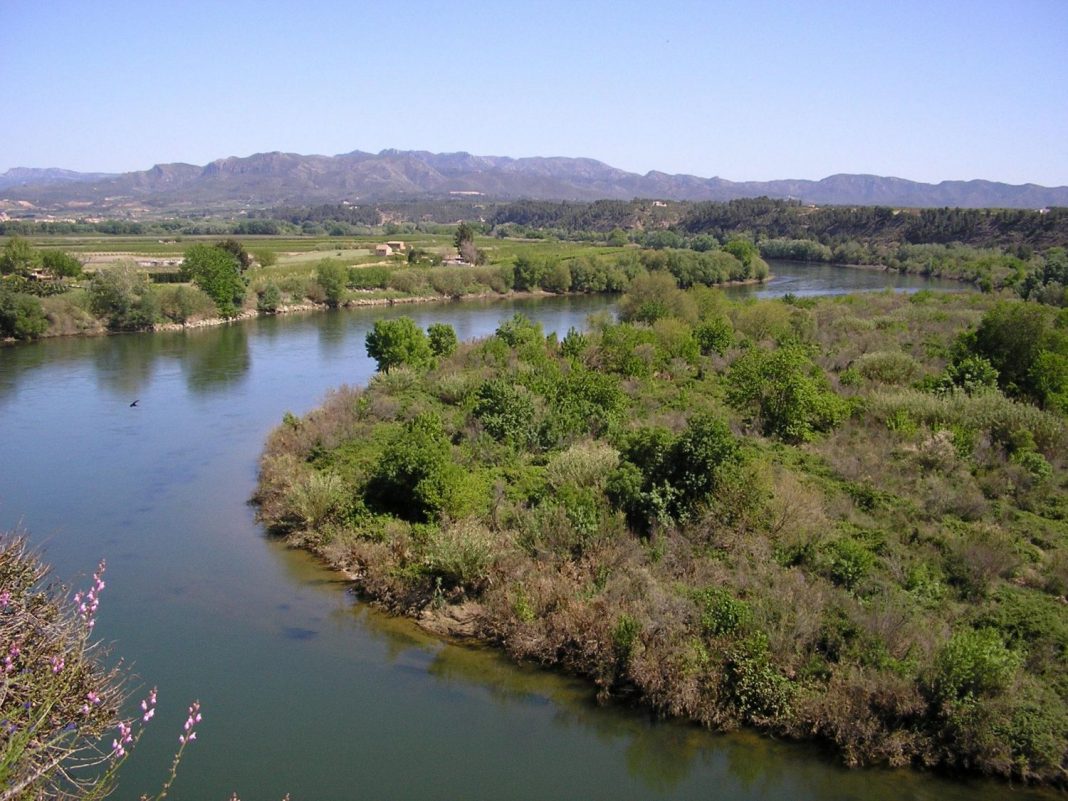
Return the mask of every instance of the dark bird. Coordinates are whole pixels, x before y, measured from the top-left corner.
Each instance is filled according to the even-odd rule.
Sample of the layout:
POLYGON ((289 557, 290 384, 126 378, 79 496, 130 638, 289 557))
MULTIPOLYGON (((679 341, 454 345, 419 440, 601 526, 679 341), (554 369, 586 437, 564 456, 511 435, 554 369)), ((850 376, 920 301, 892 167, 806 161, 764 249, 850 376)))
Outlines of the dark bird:
POLYGON ((139 399, 135 400, 131 403, 128 405, 131 407, 135 407, 139 403, 139 399))

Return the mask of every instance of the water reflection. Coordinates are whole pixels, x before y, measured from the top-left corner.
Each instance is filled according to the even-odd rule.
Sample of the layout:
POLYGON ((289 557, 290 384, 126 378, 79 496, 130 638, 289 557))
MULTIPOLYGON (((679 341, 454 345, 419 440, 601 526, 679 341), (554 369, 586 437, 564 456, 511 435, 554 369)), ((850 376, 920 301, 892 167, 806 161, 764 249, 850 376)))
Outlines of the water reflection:
POLYGON ((133 400, 140 394, 140 390, 151 382, 157 361, 164 352, 167 338, 132 334, 122 334, 92 339, 89 344, 93 351, 93 360, 99 386, 109 391, 112 395, 133 400))
POLYGON ((351 331, 345 316, 346 312, 337 310, 324 313, 318 327, 318 341, 320 355, 324 358, 338 358, 343 355, 347 344, 347 336, 351 331))
POLYGON ((191 332, 183 338, 184 350, 182 363, 189 389, 195 394, 201 395, 217 393, 239 384, 246 375, 251 365, 247 326, 241 324, 225 325, 213 332, 191 332))

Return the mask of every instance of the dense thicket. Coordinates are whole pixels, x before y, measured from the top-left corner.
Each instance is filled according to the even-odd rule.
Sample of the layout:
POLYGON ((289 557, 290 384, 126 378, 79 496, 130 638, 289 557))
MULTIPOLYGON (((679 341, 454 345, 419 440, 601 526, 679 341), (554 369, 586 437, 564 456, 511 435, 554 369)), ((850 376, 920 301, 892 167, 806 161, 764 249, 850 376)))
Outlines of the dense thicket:
POLYGON ((429 625, 498 642, 513 655, 591 676, 603 693, 635 695, 665 714, 686 716, 721 729, 747 724, 789 736, 818 738, 836 744, 847 762, 937 765, 1064 784, 1068 743, 1068 485, 1065 418, 1048 396, 1036 396, 1010 370, 1023 369, 1011 331, 1015 315, 1039 315, 1027 375, 1039 386, 1065 388, 1066 317, 1018 301, 996 304, 985 295, 876 295, 795 302, 729 303, 714 289, 660 287, 667 302, 650 305, 635 284, 627 319, 556 339, 521 317, 506 322, 488 340, 462 344, 453 357, 394 364, 362 391, 341 390, 303 420, 291 416, 271 437, 263 458, 257 499, 262 519, 355 575, 358 589, 395 610, 422 617, 429 625))

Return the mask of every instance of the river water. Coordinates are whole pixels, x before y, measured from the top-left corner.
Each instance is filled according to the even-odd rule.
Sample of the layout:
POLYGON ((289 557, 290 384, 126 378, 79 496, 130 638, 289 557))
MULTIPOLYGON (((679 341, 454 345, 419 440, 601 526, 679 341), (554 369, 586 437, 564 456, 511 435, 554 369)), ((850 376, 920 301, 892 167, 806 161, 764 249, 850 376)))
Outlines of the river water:
MULTIPOLYGON (((257 459, 266 436, 288 410, 301 415, 318 404, 333 386, 365 383, 374 370, 363 340, 375 320, 408 313, 423 327, 438 320, 452 323, 462 339, 490 334, 501 320, 520 310, 559 334, 615 304, 609 297, 416 305, 268 318, 199 331, 43 341, 0 349, 0 530, 24 529, 63 581, 83 587, 100 557, 108 562, 97 632, 130 665, 142 689, 158 684, 160 709, 124 770, 117 798, 131 800, 160 788, 189 702, 199 697, 204 716, 197 742, 188 750, 171 798, 225 800, 235 790, 247 801, 267 801, 291 792, 294 801, 361 799, 966 799, 998 800, 1011 791, 991 782, 959 783, 907 771, 846 771, 813 747, 783 744, 749 734, 717 736, 686 724, 657 722, 641 711, 595 705, 590 688, 577 680, 507 663, 492 651, 442 643, 353 599, 337 576, 265 536, 246 501, 255 487, 257 459)), ((776 279, 765 286, 736 288, 735 295, 808 294, 881 288, 960 288, 876 272, 775 264, 776 279)), ((1047 794, 1014 790, 1013 798, 1048 798, 1047 794)))

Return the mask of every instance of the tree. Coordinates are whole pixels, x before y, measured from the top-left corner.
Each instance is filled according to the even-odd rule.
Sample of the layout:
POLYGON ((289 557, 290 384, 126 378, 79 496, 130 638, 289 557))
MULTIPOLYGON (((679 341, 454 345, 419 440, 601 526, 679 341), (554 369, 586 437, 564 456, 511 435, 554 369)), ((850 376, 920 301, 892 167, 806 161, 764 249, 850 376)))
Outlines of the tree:
POLYGON ((464 472, 451 460, 451 446, 440 419, 436 414, 426 413, 411 420, 389 441, 375 467, 366 489, 366 495, 373 505, 409 520, 422 521, 433 519, 449 507, 464 478, 464 472))
POLYGON ((462 254, 464 249, 465 244, 473 245, 474 239, 474 230, 467 222, 461 221, 454 235, 454 245, 457 251, 462 254))
POLYGON ((222 316, 231 317, 235 315, 238 307, 243 301, 247 282, 241 274, 241 263, 238 257, 229 250, 222 247, 202 244, 197 244, 188 249, 185 254, 182 270, 199 287, 211 297, 222 316))
POLYGON ((458 342, 456 333, 452 326, 446 323, 432 323, 427 330, 430 348, 435 357, 446 358, 452 355, 457 350, 458 342))
POLYGON ((215 247, 230 253, 238 260, 242 272, 250 267, 253 261, 252 257, 238 240, 230 238, 216 243, 215 247))
POLYGON ((26 340, 35 338, 44 333, 48 325, 41 303, 36 297, 20 293, 16 293, 0 288, 0 338, 9 337, 26 340))
POLYGON ((378 365, 378 370, 387 372, 393 367, 401 365, 420 367, 428 365, 432 357, 430 345, 426 335, 409 316, 394 319, 377 321, 366 337, 366 347, 368 355, 375 359, 378 365))
POLYGON ((78 259, 62 251, 45 251, 41 256, 41 266, 57 277, 76 277, 81 274, 83 265, 78 259))
POLYGON ((1001 302, 985 314, 974 334, 965 337, 962 343, 965 349, 986 358, 997 372, 999 383, 1006 393, 1025 397, 1049 408, 1068 408, 1068 312, 1036 304, 1017 302, 1001 302))
POLYGON ((752 422, 758 423, 763 434, 795 442, 811 439, 815 431, 826 431, 838 424, 846 416, 847 406, 831 389, 821 370, 812 362, 802 345, 786 345, 770 352, 754 346, 733 363, 727 377, 727 401, 752 422))
POLYGON ((40 256, 26 240, 15 235, 9 239, 0 253, 0 274, 28 275, 40 262, 40 256))
POLYGON ((316 278, 317 282, 323 289, 327 304, 332 307, 338 307, 344 292, 348 277, 346 268, 340 262, 330 259, 324 259, 317 264, 316 278))
POLYGON ((531 258, 528 254, 519 254, 516 259, 514 267, 514 289, 518 291, 526 291, 537 289, 541 284, 546 272, 546 266, 543 260, 531 258))
POLYGON ((150 327, 154 322, 159 308, 148 277, 131 264, 125 263, 97 273, 89 284, 88 291, 90 308, 93 313, 107 322, 108 327, 114 330, 135 330, 150 327))

